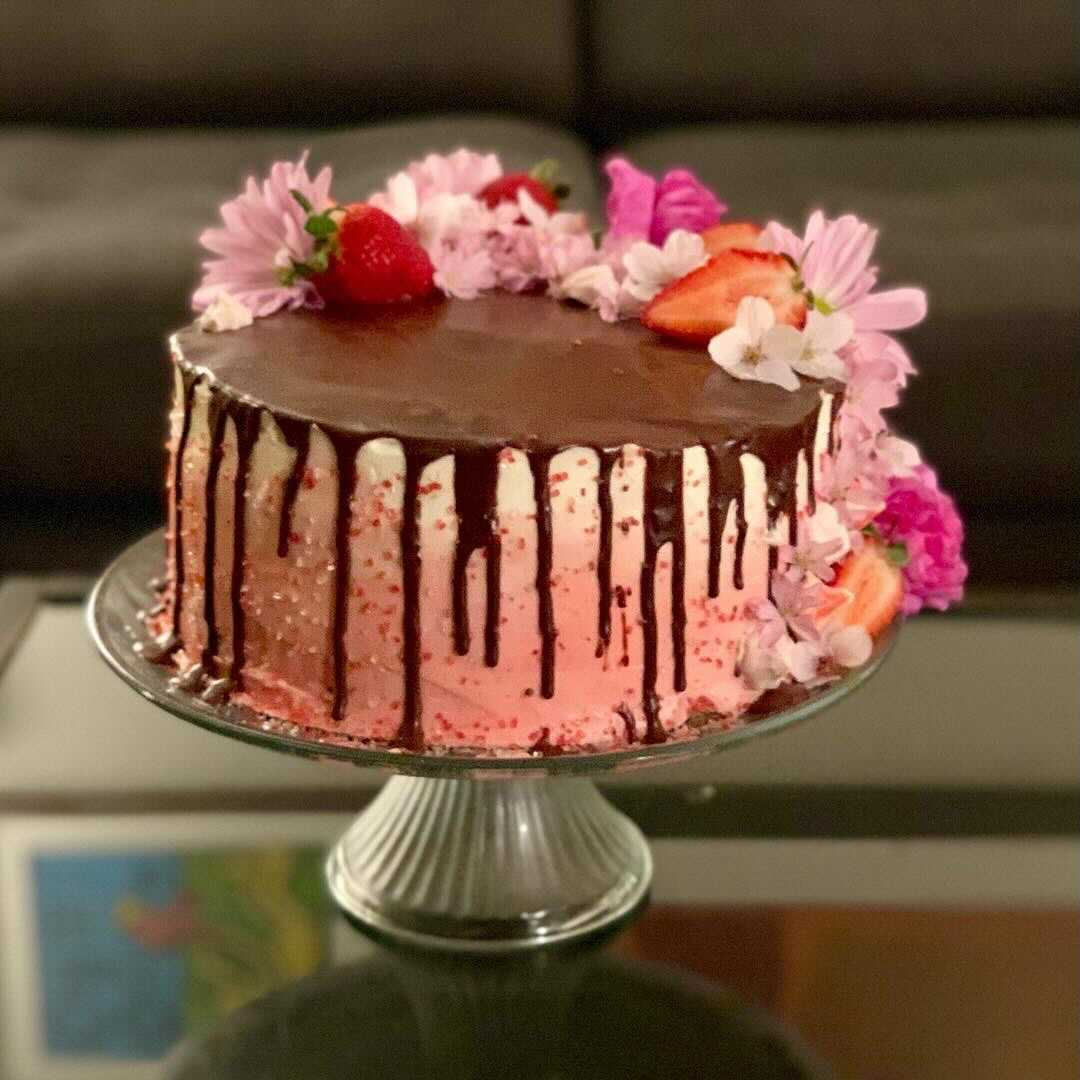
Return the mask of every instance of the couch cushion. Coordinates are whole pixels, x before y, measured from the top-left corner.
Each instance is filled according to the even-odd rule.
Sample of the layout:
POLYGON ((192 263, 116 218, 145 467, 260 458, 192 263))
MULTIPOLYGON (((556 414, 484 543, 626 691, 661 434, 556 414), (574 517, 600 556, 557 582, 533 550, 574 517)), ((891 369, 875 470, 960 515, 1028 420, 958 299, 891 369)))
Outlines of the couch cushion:
POLYGON ((451 0, 320 0, 315 5, 287 0, 182 0, 68 0, 64 4, 4 0, 0 49, 0 119, 130 125, 259 123, 319 126, 385 118, 391 113, 502 108, 565 120, 578 99, 577 23, 574 0, 502 0, 497 4, 470 4, 466 10, 451 0))
POLYGON ((219 203, 238 190, 245 175, 309 146, 314 164, 335 164, 335 191, 341 198, 364 198, 395 169, 430 149, 449 150, 461 145, 500 150, 509 168, 523 168, 546 156, 559 159, 582 207, 595 208, 593 164, 580 142, 560 129, 526 122, 480 117, 456 117, 318 134, 293 131, 100 135, 11 128, 0 135, 0 237, 0 382, 5 396, 0 412, 0 494, 116 496, 159 489, 167 387, 165 333, 191 318, 188 303, 200 260, 197 232, 216 220, 219 203))
POLYGON ((1074 48, 1075 6, 1064 0, 996 0, 979 4, 918 0, 846 4, 841 10, 780 0, 683 0, 679 3, 627 3, 623 0, 597 0, 590 5, 593 64, 590 97, 594 108, 618 130, 637 120, 671 122, 673 117, 723 120, 771 117, 780 120, 922 116, 1049 114, 1075 113, 1080 104, 1074 48))
POLYGON ((731 218, 779 219, 800 227, 808 210, 820 205, 833 215, 850 210, 882 227, 876 260, 884 269, 883 285, 916 282, 926 286, 931 309, 925 324, 903 335, 922 374, 909 387, 897 424, 917 439, 968 510, 1021 513, 1035 507, 1064 509, 1078 506, 1076 417, 1080 412, 1080 315, 1080 253, 1077 246, 1080 148, 1071 125, 1051 123, 822 128, 707 126, 682 129, 632 142, 626 150, 641 166, 654 169, 676 163, 693 167, 729 201, 731 218))

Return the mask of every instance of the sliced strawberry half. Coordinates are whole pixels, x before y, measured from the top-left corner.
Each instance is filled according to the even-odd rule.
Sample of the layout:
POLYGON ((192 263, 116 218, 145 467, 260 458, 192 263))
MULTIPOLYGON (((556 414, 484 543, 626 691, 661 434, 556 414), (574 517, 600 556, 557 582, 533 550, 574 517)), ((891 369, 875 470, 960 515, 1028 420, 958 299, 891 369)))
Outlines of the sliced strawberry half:
POLYGON ((872 635, 878 634, 895 619, 900 609, 903 599, 903 582, 901 570, 890 557, 882 544, 872 540, 866 542, 860 551, 851 553, 839 566, 833 587, 851 594, 850 598, 839 604, 829 616, 829 624, 842 626, 859 625, 872 635))
POLYGON ((731 222, 714 225, 701 233, 707 254, 713 256, 734 248, 753 250, 759 236, 763 230, 761 226, 753 222, 731 222))
POLYGON ((740 300, 748 296, 762 297, 771 304, 778 323, 801 327, 805 321, 808 301, 796 288, 797 274, 791 263, 780 254, 732 248, 715 256, 705 265, 667 286, 645 308, 641 317, 643 323, 658 333, 687 343, 706 344, 713 336, 734 325, 740 300))

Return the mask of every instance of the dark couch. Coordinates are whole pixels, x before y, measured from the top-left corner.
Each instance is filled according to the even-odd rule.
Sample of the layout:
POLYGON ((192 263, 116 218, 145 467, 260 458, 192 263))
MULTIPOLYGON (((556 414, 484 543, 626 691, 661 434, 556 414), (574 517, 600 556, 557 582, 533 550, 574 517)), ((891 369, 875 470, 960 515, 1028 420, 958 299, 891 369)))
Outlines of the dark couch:
POLYGON ((166 373, 162 336, 183 320, 197 269, 196 235, 246 173, 309 146, 316 162, 333 162, 338 193, 363 198, 387 173, 421 151, 467 145, 500 150, 512 167, 557 156, 584 207, 599 208, 598 161, 616 148, 648 167, 687 163, 716 187, 738 217, 801 219, 810 206, 855 211, 882 226, 879 254, 889 282, 922 281, 931 293, 931 318, 907 338, 921 371, 898 415, 898 425, 920 442, 969 515, 974 584, 1070 586, 1080 580, 1076 420, 1080 404, 1077 114, 1080 110, 1069 2, 1030 0, 1024 5, 896 0, 828 9, 776 0, 665 3, 567 0, 501 0, 499 5, 325 0, 318 4, 124 0, 47 5, 5 0, 0 45, 0 569, 95 568, 117 546, 158 520, 166 373))

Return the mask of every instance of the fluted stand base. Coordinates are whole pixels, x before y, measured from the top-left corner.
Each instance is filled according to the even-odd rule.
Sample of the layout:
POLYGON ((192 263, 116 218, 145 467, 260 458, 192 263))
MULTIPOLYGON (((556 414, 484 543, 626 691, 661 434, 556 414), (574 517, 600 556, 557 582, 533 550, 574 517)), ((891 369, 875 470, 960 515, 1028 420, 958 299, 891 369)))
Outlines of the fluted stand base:
POLYGON ((652 858, 639 828, 608 804, 591 781, 575 778, 496 780, 439 779, 393 776, 335 846, 326 863, 332 897, 348 916, 381 934, 413 944, 460 950, 513 950, 562 941, 590 934, 628 914, 646 895, 652 875, 652 858))

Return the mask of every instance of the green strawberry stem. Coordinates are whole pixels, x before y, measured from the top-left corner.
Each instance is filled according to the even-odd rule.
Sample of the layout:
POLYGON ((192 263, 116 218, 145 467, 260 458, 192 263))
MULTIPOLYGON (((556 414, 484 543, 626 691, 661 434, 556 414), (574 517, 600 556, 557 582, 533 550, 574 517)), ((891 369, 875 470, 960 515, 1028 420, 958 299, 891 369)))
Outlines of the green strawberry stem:
POLYGON ((872 523, 864 527, 862 531, 865 536, 878 542, 883 545, 886 558, 893 565, 901 569, 906 566, 910 558, 906 545, 903 541, 895 541, 886 545, 882 535, 875 525, 872 523))
POLYGON ((307 215, 304 226, 305 231, 316 240, 311 256, 305 261, 291 260, 291 266, 278 269, 279 282, 287 286, 294 284, 299 277, 309 277, 324 273, 328 270, 331 257, 338 251, 338 221, 336 216, 342 210, 336 205, 316 214, 310 201, 299 191, 290 188, 290 193, 307 215))
POLYGON ((556 159, 544 159, 538 163, 529 171, 528 175, 546 187, 557 201, 565 199, 570 193, 571 189, 569 185, 559 179, 560 166, 556 159))

